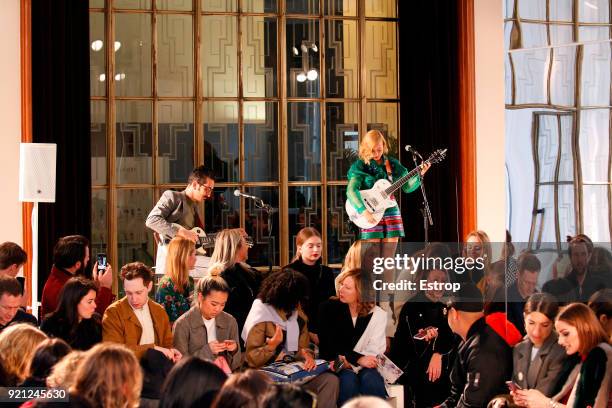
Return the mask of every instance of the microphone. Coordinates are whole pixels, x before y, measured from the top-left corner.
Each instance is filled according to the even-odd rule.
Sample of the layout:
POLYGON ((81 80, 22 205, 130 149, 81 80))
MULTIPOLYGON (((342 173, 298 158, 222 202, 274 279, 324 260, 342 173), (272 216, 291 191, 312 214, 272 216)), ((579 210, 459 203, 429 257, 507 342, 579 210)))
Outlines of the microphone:
POLYGON ((405 149, 406 151, 411 153, 417 156, 423 160, 423 159, 419 152, 410 145, 405 145, 405 149))
POLYGON ((246 194, 241 192, 238 188, 234 190, 234 194, 237 198, 238 197, 242 196, 243 197, 255 200, 261 200, 260 198, 255 196, 246 194))

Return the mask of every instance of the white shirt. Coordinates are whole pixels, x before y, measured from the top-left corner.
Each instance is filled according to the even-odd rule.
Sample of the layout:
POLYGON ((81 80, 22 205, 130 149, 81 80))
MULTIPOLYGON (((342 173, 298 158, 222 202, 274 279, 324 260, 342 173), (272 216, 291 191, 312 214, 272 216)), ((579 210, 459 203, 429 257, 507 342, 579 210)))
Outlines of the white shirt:
POLYGON ((540 348, 533 346, 531 352, 531 360, 529 361, 533 361, 537 355, 540 349, 540 348))
POLYGON ((207 334, 207 339, 208 343, 215 341, 217 341, 216 328, 216 323, 215 318, 213 318, 209 320, 203 317, 204 324, 206 328, 207 334))
POLYGON ((133 311, 138 319, 142 328, 142 332, 139 344, 142 345, 155 343, 155 335, 153 323, 148 304, 148 301, 142 308, 138 309, 132 307, 133 311))

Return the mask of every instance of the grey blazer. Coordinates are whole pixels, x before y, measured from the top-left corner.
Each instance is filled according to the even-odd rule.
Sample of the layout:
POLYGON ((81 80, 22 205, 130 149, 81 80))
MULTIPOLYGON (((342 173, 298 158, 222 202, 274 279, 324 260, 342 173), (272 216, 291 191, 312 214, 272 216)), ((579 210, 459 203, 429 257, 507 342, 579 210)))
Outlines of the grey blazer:
MULTIPOLYGON (((167 189, 162 195, 155 206, 149 214, 146 220, 146 226, 159 234, 165 238, 173 238, 178 231, 178 227, 172 226, 172 223, 178 223, 188 229, 195 227, 195 225, 185 225, 184 220, 195 211, 197 212, 197 207, 193 206, 191 202, 184 191, 178 192, 167 189)), ((201 221, 202 219, 198 212, 201 221)))
MULTIPOLYGON (((177 319, 174 329, 174 347, 184 355, 192 355, 207 360, 213 361, 217 356, 213 354, 208 344, 207 331, 200 311, 198 306, 193 306, 189 311, 177 319)), ((233 352, 227 352, 222 354, 227 360, 232 370, 239 368, 242 363, 237 323, 234 317, 225 312, 221 312, 215 319, 216 325, 216 335, 218 341, 229 340, 234 340, 237 344, 237 349, 233 352)))
POLYGON ((557 334, 553 331, 549 337, 542 346, 535 358, 531 362, 531 353, 533 344, 527 337, 513 348, 513 380, 520 386, 525 389, 537 389, 548 397, 552 396, 553 389, 556 383, 566 357, 565 349, 557 343, 557 334))

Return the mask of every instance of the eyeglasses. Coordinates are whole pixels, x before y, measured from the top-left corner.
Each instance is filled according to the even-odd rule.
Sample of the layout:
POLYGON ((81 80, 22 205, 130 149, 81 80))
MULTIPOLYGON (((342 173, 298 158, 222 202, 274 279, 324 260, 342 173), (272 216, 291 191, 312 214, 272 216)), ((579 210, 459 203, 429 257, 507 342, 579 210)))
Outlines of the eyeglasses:
POLYGON ((200 186, 204 188, 205 192, 211 192, 214 188, 215 187, 211 187, 205 184, 200 184, 200 186))

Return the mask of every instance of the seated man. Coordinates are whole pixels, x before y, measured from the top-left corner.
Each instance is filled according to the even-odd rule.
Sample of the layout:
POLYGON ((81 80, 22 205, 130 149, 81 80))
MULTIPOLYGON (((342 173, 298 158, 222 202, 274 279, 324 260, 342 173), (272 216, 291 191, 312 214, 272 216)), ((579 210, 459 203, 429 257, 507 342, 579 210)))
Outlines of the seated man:
POLYGON ((19 282, 14 277, 6 276, 0 276, 0 332, 12 323, 19 322, 30 323, 36 326, 38 325, 37 319, 33 316, 23 311, 20 307, 22 300, 22 288, 19 282))
POLYGON ((25 309, 27 306, 28 297, 25 291, 25 281, 24 277, 17 277, 23 266, 27 261, 27 253, 16 243, 8 241, 0 244, 0 276, 4 275, 12 277, 17 279, 22 287, 22 302, 21 306, 25 309))
MULTIPOLYGON (((80 235, 71 235, 59 239, 54 248, 53 255, 53 264, 51 272, 43 288, 41 303, 41 315, 42 319, 57 308, 61 291, 67 281, 74 276, 83 276, 87 277, 85 271, 90 258, 89 243, 88 239, 80 235)), ((99 284, 99 290, 96 299, 96 312, 102 314, 114 299, 111 289, 112 283, 112 268, 108 264, 106 271, 98 275, 97 263, 94 263, 92 279, 99 284)))
POLYGON ((103 328, 103 341, 109 341, 123 344, 134 352, 138 358, 142 357, 148 349, 152 348, 161 352, 168 358, 176 362, 182 357, 181 353, 172 347, 173 339, 168 316, 164 308, 147 297, 152 288, 152 273, 149 267, 140 262, 133 262, 123 266, 121 270, 121 278, 123 282, 126 296, 110 305, 104 314, 102 322, 103 328))
POLYGON ((512 372, 512 350, 505 340, 496 333, 485 321, 483 310, 484 306, 481 293, 473 283, 462 283, 460 290, 452 295, 447 305, 447 318, 449 326, 453 332, 459 335, 463 340, 458 349, 453 368, 450 375, 451 385, 451 394, 440 407, 446 408, 455 407, 465 408, 470 407, 485 407, 490 400, 498 394, 507 393, 505 381, 511 378, 512 372))
POLYGON ((507 317, 509 321, 513 323, 523 336, 526 334, 523 313, 524 307, 527 300, 530 296, 537 292, 537 284, 538 278, 541 268, 541 264, 539 260, 535 255, 528 253, 523 253, 518 260, 518 275, 516 280, 507 290, 507 317))

